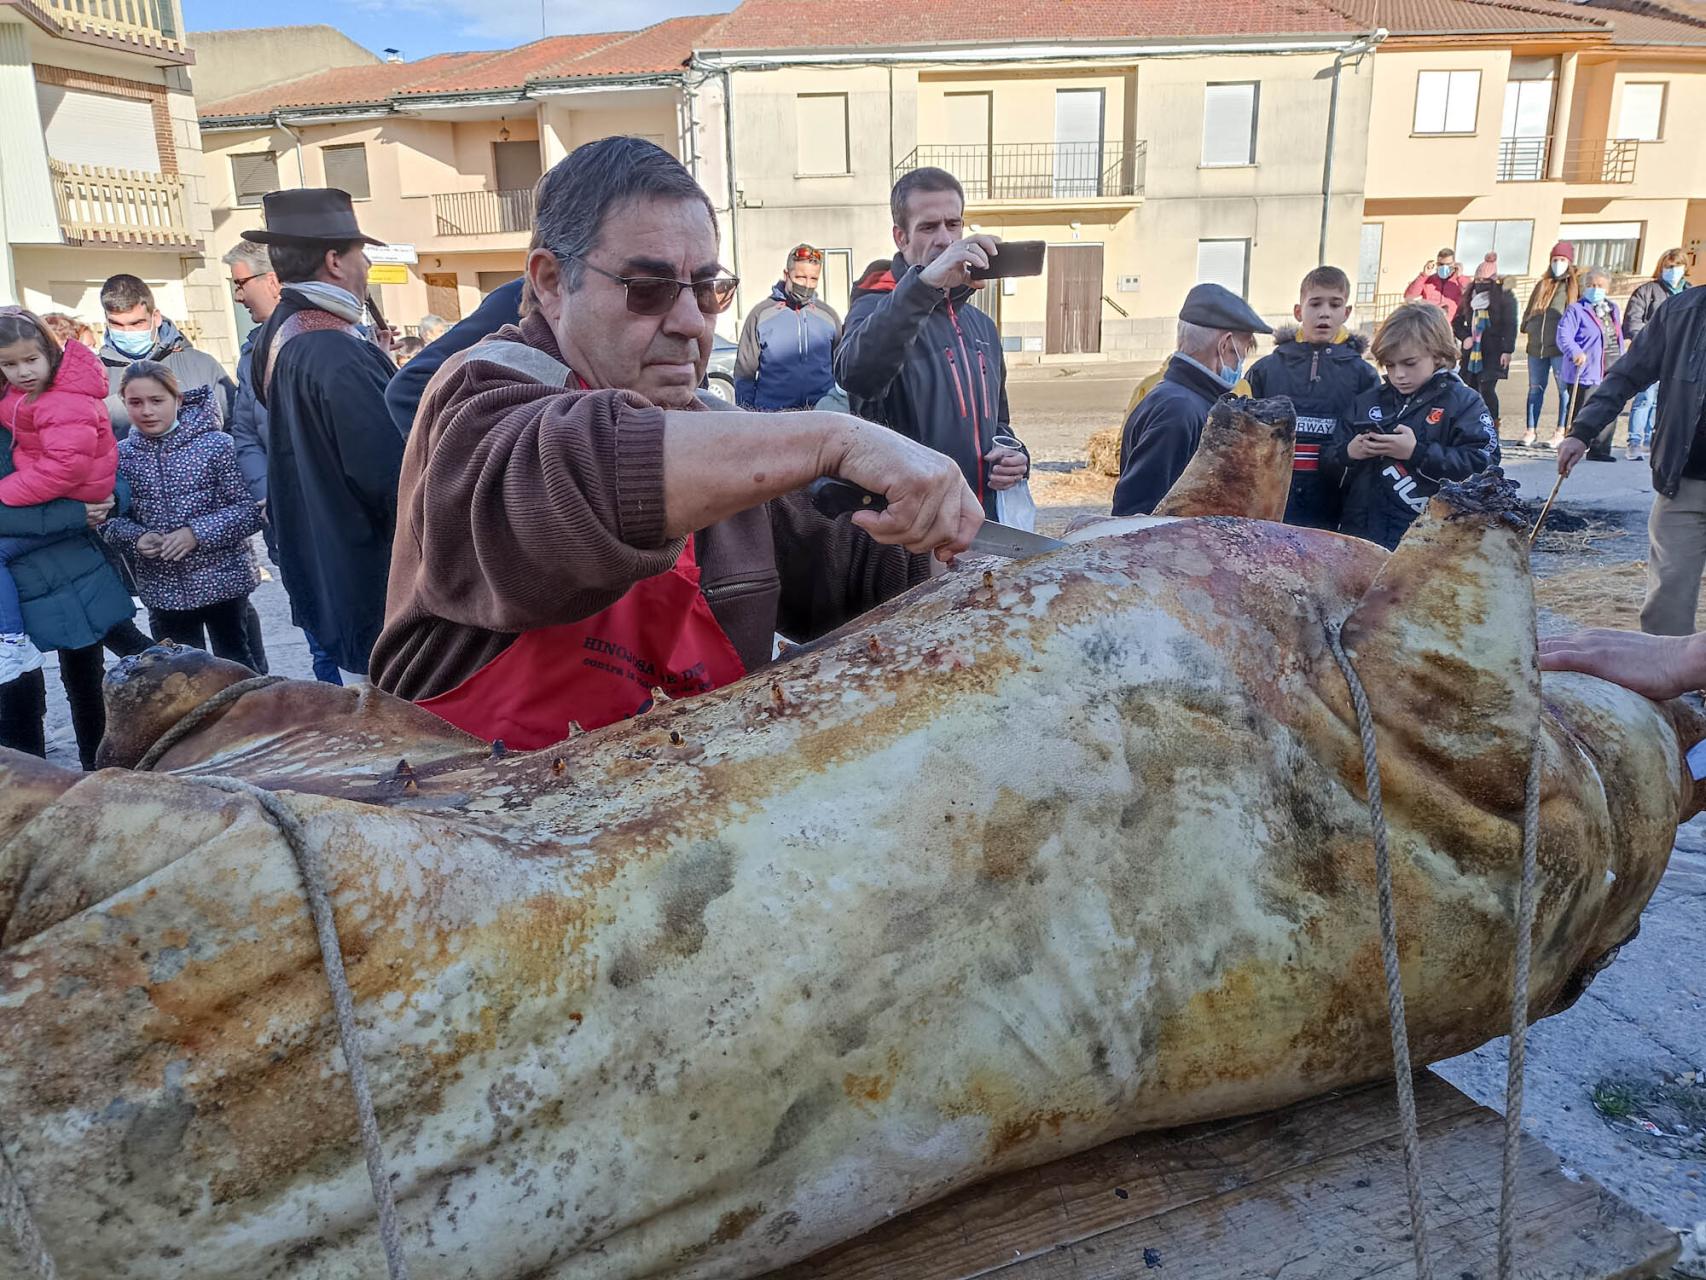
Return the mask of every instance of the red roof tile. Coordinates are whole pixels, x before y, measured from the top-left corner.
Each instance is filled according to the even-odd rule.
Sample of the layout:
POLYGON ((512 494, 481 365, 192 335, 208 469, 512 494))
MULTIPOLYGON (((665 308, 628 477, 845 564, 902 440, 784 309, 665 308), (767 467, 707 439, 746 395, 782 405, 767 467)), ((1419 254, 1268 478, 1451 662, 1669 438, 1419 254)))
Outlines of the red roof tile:
POLYGON ((467 52, 436 55, 412 62, 371 64, 333 68, 201 106, 200 114, 204 117, 260 116, 282 109, 381 104, 414 80, 439 77, 454 68, 466 67, 492 57, 488 52, 467 52))
POLYGON ((1364 26, 1384 27, 1394 36, 1501 34, 1571 34, 1605 36, 1610 25, 1584 5, 1563 0, 1328 0, 1364 26))
POLYGON ((1231 5, 1203 3, 1197 0, 985 0, 975 6, 975 20, 968 21, 966 7, 956 3, 920 4, 912 0, 744 0, 736 10, 710 28, 698 42, 700 49, 723 51, 932 47, 1028 43, 1048 43, 1189 37, 1336 34, 1359 29, 1355 23, 1320 0, 1249 0, 1231 5))
POLYGON ((631 32, 598 33, 552 36, 517 48, 486 55, 478 65, 457 67, 407 84, 399 92, 410 95, 473 92, 488 90, 519 89, 532 79, 548 76, 599 48, 631 37, 631 32))
POLYGON ((1614 44, 1626 46, 1706 45, 1706 3, 1701 0, 1585 0, 1595 15, 1611 24, 1614 44))
POLYGON ((723 14, 681 17, 661 22, 606 45, 561 68, 553 74, 541 73, 532 78, 539 80, 659 73, 677 70, 684 66, 709 30, 725 19, 723 14))

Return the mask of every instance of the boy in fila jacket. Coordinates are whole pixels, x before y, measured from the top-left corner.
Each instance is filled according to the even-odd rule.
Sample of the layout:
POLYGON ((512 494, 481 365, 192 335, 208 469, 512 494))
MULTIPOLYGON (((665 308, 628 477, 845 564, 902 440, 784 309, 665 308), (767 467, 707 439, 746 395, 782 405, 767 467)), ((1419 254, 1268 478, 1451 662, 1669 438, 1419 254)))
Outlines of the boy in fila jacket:
POLYGON ((1456 372, 1458 345, 1442 312, 1429 303, 1410 303, 1394 312, 1375 335, 1372 352, 1387 374, 1382 384, 1356 398, 1323 456, 1327 475, 1342 478, 1340 532, 1393 548, 1444 482, 1465 479, 1498 461, 1499 453, 1492 418, 1480 396, 1463 383, 1456 372))
POLYGON ((1339 516, 1337 483, 1321 470, 1321 453, 1332 441, 1336 428, 1358 397, 1378 387, 1379 377, 1364 356, 1366 341, 1344 328, 1351 311, 1349 279, 1337 267, 1321 266, 1304 276, 1294 313, 1299 325, 1276 330, 1274 351, 1257 362, 1247 374, 1251 394, 1259 398, 1290 397, 1297 413, 1297 434, 1290 494, 1284 519, 1287 524, 1320 529, 1337 529, 1339 516))

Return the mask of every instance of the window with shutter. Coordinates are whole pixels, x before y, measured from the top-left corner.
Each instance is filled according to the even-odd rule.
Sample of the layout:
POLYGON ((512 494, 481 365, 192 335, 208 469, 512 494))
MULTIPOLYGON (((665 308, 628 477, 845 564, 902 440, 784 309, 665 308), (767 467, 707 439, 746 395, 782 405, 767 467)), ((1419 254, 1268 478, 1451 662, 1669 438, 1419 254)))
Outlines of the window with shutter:
POLYGON ((148 100, 69 89, 55 84, 37 83, 38 105, 49 156, 65 164, 108 167, 132 171, 158 173, 162 171, 153 105, 148 100))
POLYGON ((251 207, 260 205, 265 194, 279 189, 277 153, 270 152, 235 154, 230 157, 234 193, 238 207, 251 207))
POLYGON ((1245 239, 1198 240, 1198 258, 1197 283, 1217 283, 1242 297, 1247 295, 1248 281, 1248 265, 1250 241, 1245 239))
POLYGON ((1202 166, 1241 166, 1255 164, 1256 130, 1259 94, 1257 83, 1211 84, 1205 87, 1202 166))
POLYGON ((354 201, 370 199, 370 190, 365 145, 357 144, 322 147, 326 186, 346 191, 354 201))
POLYGON ((1480 71, 1423 71, 1418 73, 1413 131, 1418 134, 1473 134, 1476 130, 1480 82, 1480 71))
POLYGON ((796 96, 797 138, 797 173, 813 175, 841 175, 850 173, 848 135, 848 96, 843 93, 831 94, 804 94, 796 96))
POLYGON ((1618 122, 1617 138, 1657 142, 1662 136, 1666 85, 1662 82, 1652 83, 1628 83, 1623 86, 1618 122))

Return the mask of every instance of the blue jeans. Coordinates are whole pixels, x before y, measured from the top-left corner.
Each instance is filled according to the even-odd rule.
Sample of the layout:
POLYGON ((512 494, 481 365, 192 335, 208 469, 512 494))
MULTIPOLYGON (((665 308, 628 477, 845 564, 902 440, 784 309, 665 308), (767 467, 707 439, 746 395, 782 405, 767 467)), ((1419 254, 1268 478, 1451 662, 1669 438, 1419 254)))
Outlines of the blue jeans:
POLYGON ((1631 449, 1647 448, 1651 444, 1658 400, 1658 383, 1654 383, 1637 394, 1632 402, 1628 442, 1631 449))
POLYGON ((1528 362, 1529 390, 1527 400, 1527 429, 1532 432, 1537 431, 1549 377, 1557 382, 1559 389, 1558 428, 1563 429, 1566 416, 1566 396, 1563 384, 1563 355, 1549 358, 1529 356, 1528 362))
POLYGON ((336 661, 325 652, 311 632, 304 628, 303 633, 311 653, 313 673, 317 681, 341 686, 343 682, 336 661))
POLYGON ((32 537, 0 537, 0 634, 19 634, 24 632, 24 624, 19 594, 10 567, 13 562, 29 552, 58 540, 58 536, 36 536, 32 537))

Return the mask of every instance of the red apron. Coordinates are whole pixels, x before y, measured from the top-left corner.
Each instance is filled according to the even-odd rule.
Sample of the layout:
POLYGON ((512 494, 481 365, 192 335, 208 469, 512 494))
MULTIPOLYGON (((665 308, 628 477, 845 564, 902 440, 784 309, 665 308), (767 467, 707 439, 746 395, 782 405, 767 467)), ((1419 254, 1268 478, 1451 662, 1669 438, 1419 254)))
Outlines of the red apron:
POLYGON ((725 686, 747 674, 740 657, 715 618, 701 590, 692 537, 672 569, 633 585, 616 603, 586 620, 522 632, 510 646, 454 689, 417 704, 488 742, 501 739, 511 748, 533 751, 569 737, 571 721, 589 731, 638 714, 648 706, 654 686, 676 698, 725 686))

